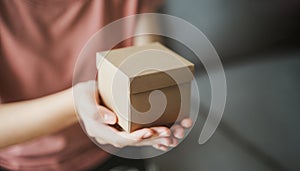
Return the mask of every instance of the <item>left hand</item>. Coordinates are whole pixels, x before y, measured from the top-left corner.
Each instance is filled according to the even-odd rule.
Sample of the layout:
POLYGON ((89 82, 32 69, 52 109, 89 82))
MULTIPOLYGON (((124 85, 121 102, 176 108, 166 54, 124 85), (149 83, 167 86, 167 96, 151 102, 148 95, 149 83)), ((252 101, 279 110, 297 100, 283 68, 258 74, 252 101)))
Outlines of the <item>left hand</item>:
POLYGON ((80 83, 75 86, 74 89, 76 91, 75 96, 77 100, 77 111, 82 121, 84 126, 87 133, 90 137, 94 137, 98 143, 103 144, 110 144, 116 147, 121 148, 127 146, 152 146, 157 149, 165 151, 170 147, 174 147, 178 145, 178 140, 183 138, 185 133, 185 129, 192 127, 192 120, 189 118, 184 119, 178 124, 173 125, 171 128, 160 126, 140 129, 131 133, 126 133, 128 132, 118 130, 112 126, 117 122, 116 115, 111 111, 103 106, 99 105, 99 99, 95 99, 98 93, 97 91, 96 84, 93 80, 88 82, 80 83), (105 117, 108 113, 110 117, 105 117), (108 120, 104 118, 111 118, 108 120))
MULTIPOLYGON (((165 129, 170 131, 170 136, 166 137, 162 137, 152 136, 154 137, 147 140, 144 140, 141 145, 148 145, 152 143, 152 146, 157 149, 159 150, 166 151, 170 148, 168 147, 176 147, 178 144, 180 139, 184 138, 185 134, 185 130, 192 127, 193 121, 190 119, 192 118, 186 118, 180 121, 180 122, 173 125, 170 129, 166 127, 167 128, 165 129), (154 143, 156 142, 165 142, 163 143, 154 143)), ((149 129, 152 129, 154 132, 156 127, 153 127, 149 129)), ((156 128, 160 128, 161 130, 161 126, 156 128)))

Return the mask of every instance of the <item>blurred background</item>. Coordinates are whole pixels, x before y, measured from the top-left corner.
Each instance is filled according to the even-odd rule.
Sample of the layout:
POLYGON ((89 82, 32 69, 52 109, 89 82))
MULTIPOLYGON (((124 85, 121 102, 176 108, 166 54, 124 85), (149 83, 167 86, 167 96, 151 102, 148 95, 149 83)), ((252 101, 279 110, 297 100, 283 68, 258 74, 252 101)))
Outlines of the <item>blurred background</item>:
POLYGON ((210 105, 210 85, 205 70, 201 69, 201 65, 187 48, 177 42, 170 40, 166 40, 168 46, 178 52, 183 56, 195 62, 198 69, 197 78, 200 85, 201 107, 199 116, 194 128, 188 136, 178 147, 163 155, 149 160, 149 170, 186 170, 190 171, 199 170, 219 171, 224 170, 237 171, 241 170, 248 171, 300 170, 300 56, 300 1, 296 0, 193 0, 186 1, 177 0, 170 0, 162 7, 161 12, 179 17, 193 24, 205 34, 217 51, 224 65, 227 82, 227 101, 225 111, 221 123, 212 137, 203 145, 198 144, 198 139, 210 105))

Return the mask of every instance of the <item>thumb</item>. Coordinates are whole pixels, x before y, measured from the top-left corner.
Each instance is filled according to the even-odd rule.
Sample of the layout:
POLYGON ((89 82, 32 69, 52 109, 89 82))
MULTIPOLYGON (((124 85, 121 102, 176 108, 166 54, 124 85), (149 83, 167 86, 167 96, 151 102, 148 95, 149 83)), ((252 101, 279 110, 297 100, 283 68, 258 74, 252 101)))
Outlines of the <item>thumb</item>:
POLYGON ((98 108, 100 113, 100 118, 102 122, 106 124, 110 124, 112 125, 117 123, 117 117, 115 113, 103 106, 99 106, 98 108))

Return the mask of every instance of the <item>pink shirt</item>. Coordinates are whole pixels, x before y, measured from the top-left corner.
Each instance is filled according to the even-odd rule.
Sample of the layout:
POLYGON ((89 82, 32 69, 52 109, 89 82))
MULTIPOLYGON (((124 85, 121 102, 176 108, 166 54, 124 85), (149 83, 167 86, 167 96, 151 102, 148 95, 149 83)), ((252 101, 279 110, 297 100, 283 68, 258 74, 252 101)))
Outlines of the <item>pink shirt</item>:
MULTIPOLYGON (((52 0, 45 1, 38 0, 0 0, 0 31, 1 35, 0 44, 0 98, 3 103, 25 100, 40 97, 66 89, 72 85, 72 76, 75 62, 81 49, 91 35, 107 24, 122 17, 138 13, 151 12, 158 6, 159 2, 136 0, 52 0)), ((76 124, 59 132, 0 150, 0 166, 12 170, 34 171, 57 170, 84 170, 100 165, 108 155, 89 140, 78 124, 76 124)))

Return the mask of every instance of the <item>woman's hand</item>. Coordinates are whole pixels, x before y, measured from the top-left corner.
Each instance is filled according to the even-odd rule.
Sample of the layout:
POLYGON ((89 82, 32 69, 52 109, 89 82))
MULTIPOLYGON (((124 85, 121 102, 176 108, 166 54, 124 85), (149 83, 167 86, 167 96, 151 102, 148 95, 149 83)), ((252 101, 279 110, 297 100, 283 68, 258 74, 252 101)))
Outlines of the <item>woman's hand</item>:
POLYGON ((136 131, 130 133, 116 129, 113 125, 117 124, 117 116, 110 110, 103 106, 99 105, 99 101, 97 89, 95 81, 90 81, 86 82, 77 84, 74 88, 74 95, 77 112, 81 119, 88 135, 95 138, 96 141, 101 144, 110 144, 116 147, 121 148, 127 146, 152 146, 157 149, 165 151, 170 147, 174 147, 178 144, 178 140, 184 137, 185 128, 191 127, 192 123, 191 119, 186 119, 182 120, 180 124, 173 125, 170 129, 166 127, 153 127, 140 129, 136 131))

